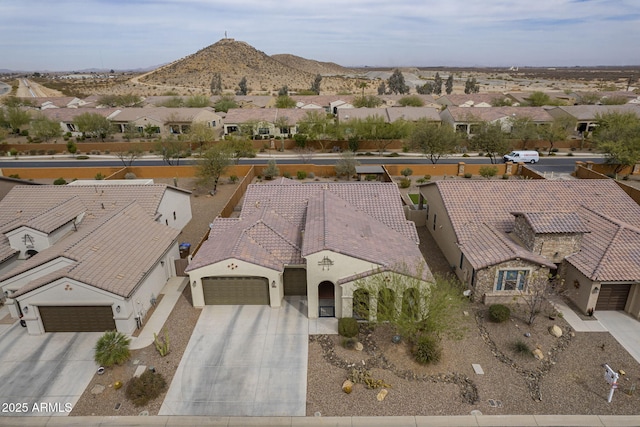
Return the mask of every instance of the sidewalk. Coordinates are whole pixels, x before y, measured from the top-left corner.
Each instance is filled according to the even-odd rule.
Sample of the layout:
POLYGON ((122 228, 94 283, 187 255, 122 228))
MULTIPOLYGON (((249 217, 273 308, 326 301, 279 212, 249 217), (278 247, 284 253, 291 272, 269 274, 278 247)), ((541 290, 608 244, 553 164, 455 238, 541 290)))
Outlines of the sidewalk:
POLYGON ((171 277, 161 292, 163 297, 151 316, 143 326, 143 330, 138 337, 131 337, 130 350, 140 349, 151 345, 154 341, 154 333, 159 334, 167 319, 174 307, 177 301, 188 282, 188 277, 171 277))

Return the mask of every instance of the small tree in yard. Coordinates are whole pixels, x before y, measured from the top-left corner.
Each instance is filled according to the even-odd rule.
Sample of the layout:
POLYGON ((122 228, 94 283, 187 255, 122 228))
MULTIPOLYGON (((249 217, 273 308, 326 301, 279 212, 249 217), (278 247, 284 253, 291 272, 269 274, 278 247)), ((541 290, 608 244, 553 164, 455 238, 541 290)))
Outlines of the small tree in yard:
POLYGON ((346 177, 347 180, 349 180, 351 176, 355 175, 356 171, 356 167, 359 163, 356 159, 354 153, 350 151, 346 151, 341 153, 339 159, 335 165, 336 176, 341 177, 346 177))
POLYGON ((213 184, 213 189, 210 194, 215 194, 217 190, 217 185, 221 176, 232 162, 232 154, 228 148, 221 144, 216 144, 206 150, 200 162, 196 173, 200 184, 207 186, 213 184))
POLYGON ((479 174, 483 177, 489 179, 497 175, 498 170, 497 167, 487 166, 481 166, 479 170, 479 174))
POLYGON ((120 365, 129 359, 130 355, 129 345, 131 340, 125 335, 117 331, 107 331, 97 342, 95 349, 94 360, 100 365, 106 367, 110 367, 114 365, 120 365))
POLYGON ((71 140, 69 140, 66 145, 67 151, 73 155, 77 152, 77 146, 75 142, 71 140))
POLYGON ((548 299, 551 289, 549 277, 539 272, 535 272, 529 277, 525 290, 520 292, 518 303, 522 302, 524 306, 527 318, 525 319, 529 325, 532 325, 544 307, 548 299))
POLYGON ((279 175, 279 169, 277 166, 275 159, 269 159, 267 167, 263 170, 263 174, 265 178, 265 179, 270 180, 279 175))
POLYGON ((433 164, 437 163, 441 157, 454 153, 456 148, 459 143, 459 137, 455 132, 451 126, 438 126, 424 119, 420 119, 415 124, 408 139, 409 146, 413 149, 418 150, 431 160, 433 164))
POLYGON ((483 123, 480 127, 479 131, 475 134, 471 140, 471 145, 483 152, 486 152, 492 163, 497 163, 496 159, 508 151, 510 147, 509 143, 503 131, 500 123, 483 123))
POLYGON ((400 173, 406 178, 408 178, 413 173, 412 169, 408 168, 404 168, 400 173))

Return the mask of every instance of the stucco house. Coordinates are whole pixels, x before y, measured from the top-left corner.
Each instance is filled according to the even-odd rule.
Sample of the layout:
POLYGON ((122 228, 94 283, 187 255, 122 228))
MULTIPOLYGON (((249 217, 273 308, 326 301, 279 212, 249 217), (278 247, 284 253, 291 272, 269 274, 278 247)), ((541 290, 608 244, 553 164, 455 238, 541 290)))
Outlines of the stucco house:
POLYGON ((234 304, 263 304, 280 308, 283 298, 291 296, 307 297, 308 317, 353 317, 353 292, 362 284, 381 275, 407 274, 411 271, 419 272, 420 280, 427 284, 433 278, 418 248, 419 240, 414 223, 406 220, 397 186, 393 183, 300 183, 283 178, 267 184, 252 184, 247 189, 239 218, 216 218, 212 223, 209 237, 194 256, 186 270, 190 278, 194 306, 234 304))
POLYGON ((132 333, 156 299, 168 279, 175 275, 174 261, 180 257, 178 238, 181 229, 191 218, 189 193, 166 185, 141 185, 133 183, 106 183, 95 185, 55 186, 15 186, 0 203, 0 252, 2 256, 0 267, 0 288, 13 317, 21 317, 26 323, 29 333, 118 330, 125 333, 132 333))
POLYGON ((623 310, 637 318, 640 314, 640 207, 612 180, 552 181, 539 180, 505 181, 492 180, 464 181, 451 180, 420 185, 420 194, 426 210, 426 224, 458 278, 474 292, 474 297, 487 303, 508 302, 527 291, 531 281, 557 274, 567 295, 581 311, 588 314, 598 310, 623 310))
POLYGON ((459 107, 453 106, 445 109, 440 112, 442 123, 453 127, 457 132, 464 133, 471 135, 475 134, 482 123, 500 123, 504 132, 511 132, 511 120, 520 117, 527 117, 538 126, 550 125, 553 121, 553 117, 544 107, 493 107, 477 108, 459 107))
POLYGON ((222 118, 212 107, 198 108, 185 108, 148 107, 144 108, 123 108, 118 110, 108 118, 120 132, 125 132, 125 127, 129 124, 133 124, 141 134, 149 126, 155 128, 157 134, 161 136, 175 135, 188 133, 192 124, 197 123, 204 123, 215 131, 221 136, 223 128, 222 118))
POLYGON ((227 135, 240 131, 244 127, 251 127, 252 136, 257 136, 266 139, 283 136, 284 137, 297 133, 297 123, 306 117, 310 110, 298 109, 279 109, 275 108, 259 109, 250 109, 238 108, 236 109, 229 109, 224 120, 224 134, 227 135))
POLYGON ((576 121, 575 132, 581 134, 585 133, 588 134, 596 128, 599 116, 604 114, 615 113, 625 114, 626 113, 633 113, 640 117, 640 105, 636 104, 627 104, 623 105, 580 105, 562 106, 549 109, 549 114, 553 117, 566 117, 576 121))

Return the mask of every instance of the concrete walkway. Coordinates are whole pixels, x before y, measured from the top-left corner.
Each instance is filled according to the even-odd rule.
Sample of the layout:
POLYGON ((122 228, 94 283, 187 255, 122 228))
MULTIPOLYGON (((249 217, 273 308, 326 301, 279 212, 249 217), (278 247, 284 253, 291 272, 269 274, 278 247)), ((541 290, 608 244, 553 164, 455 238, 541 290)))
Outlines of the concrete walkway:
POLYGON ((626 313, 618 311, 599 311, 594 314, 597 319, 626 350, 640 364, 640 322, 631 317, 626 313))
POLYGON ((565 303, 560 300, 553 300, 551 302, 559 312, 561 312, 564 318, 576 332, 608 332, 607 328, 599 322, 597 318, 593 317, 588 320, 583 320, 565 303))
POLYGON ((144 348, 150 345, 154 342, 154 333, 159 334, 167 319, 174 307, 177 301, 188 282, 188 277, 171 277, 161 292, 163 297, 155 309, 151 316, 143 326, 142 332, 136 337, 131 337, 130 349, 133 350, 144 348))
POLYGON ((640 427, 640 416, 566 415, 514 415, 494 416, 480 415, 478 416, 416 416, 394 417, 211 417, 183 416, 178 417, 166 416, 140 417, 142 416, 118 417, 4 417, 0 416, 0 425, 45 427, 60 426, 80 426, 87 427, 120 426, 134 427, 139 426, 204 426, 227 427, 233 426, 310 427, 434 427, 438 426, 447 427, 484 427, 495 426, 528 427, 536 426, 543 427, 576 426, 587 427, 640 427))

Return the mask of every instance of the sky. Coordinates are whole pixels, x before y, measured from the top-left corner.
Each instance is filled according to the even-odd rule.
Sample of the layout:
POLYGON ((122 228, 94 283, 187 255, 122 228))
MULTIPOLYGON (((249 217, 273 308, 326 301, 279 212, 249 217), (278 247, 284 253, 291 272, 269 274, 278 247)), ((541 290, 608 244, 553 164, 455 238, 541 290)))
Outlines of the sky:
POLYGON ((92 68, 121 70, 152 67, 180 59, 227 37, 246 42, 269 55, 287 53, 321 61, 334 62, 344 66, 422 66, 541 66, 640 65, 640 0, 262 0, 0 0, 0 69, 31 71, 72 71, 92 68))

